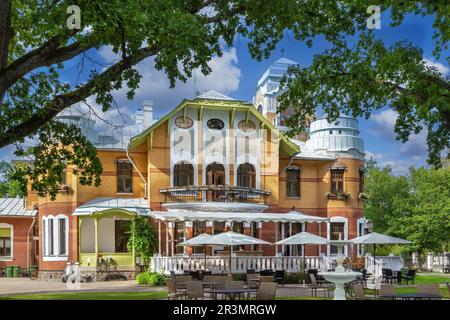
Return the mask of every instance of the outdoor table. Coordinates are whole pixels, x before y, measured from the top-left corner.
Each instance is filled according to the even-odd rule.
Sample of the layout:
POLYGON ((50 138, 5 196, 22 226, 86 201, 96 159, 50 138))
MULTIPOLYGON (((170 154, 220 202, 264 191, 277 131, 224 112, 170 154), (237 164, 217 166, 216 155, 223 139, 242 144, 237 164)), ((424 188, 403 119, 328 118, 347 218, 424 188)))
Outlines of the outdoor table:
POLYGON ((222 294, 227 295, 230 299, 231 300, 235 300, 236 296, 247 293, 247 294, 252 293, 256 293, 260 291, 256 289, 215 289, 213 290, 206 290, 205 293, 209 293, 213 294, 215 300, 217 300, 217 294, 222 294))
POLYGON ((398 298, 404 300, 411 300, 432 299, 442 299, 442 296, 438 294, 424 293, 397 293, 393 294, 383 294, 378 296, 381 298, 389 298, 396 299, 398 298))

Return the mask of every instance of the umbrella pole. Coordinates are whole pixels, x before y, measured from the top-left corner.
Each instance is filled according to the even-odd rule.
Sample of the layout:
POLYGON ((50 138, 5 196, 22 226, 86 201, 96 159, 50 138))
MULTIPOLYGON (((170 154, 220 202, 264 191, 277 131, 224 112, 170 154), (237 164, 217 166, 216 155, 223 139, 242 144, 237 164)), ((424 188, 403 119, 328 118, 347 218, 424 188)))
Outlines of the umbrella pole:
POLYGON ((230 244, 229 253, 229 272, 231 276, 232 274, 232 264, 231 266, 232 262, 232 247, 230 244))
POLYGON ((206 269, 207 257, 206 249, 206 245, 202 246, 204 247, 204 271, 208 270, 206 269))

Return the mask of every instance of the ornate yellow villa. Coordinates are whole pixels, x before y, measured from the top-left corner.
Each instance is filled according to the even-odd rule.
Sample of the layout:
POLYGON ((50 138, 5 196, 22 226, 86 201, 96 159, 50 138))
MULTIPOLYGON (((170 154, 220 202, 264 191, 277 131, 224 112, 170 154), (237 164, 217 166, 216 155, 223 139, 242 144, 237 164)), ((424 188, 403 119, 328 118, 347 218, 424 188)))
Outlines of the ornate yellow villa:
MULTIPOLYGON (((128 277, 133 277, 139 257, 128 251, 126 227, 138 215, 146 216, 153 222, 157 235, 157 252, 151 262, 152 271, 181 272, 187 268, 202 268, 205 260, 211 270, 225 268, 228 247, 206 248, 207 260, 202 247, 182 247, 176 245, 201 233, 215 234, 231 229, 272 243, 304 230, 331 239, 336 239, 340 233, 347 240, 367 233, 367 222, 364 217, 364 157, 363 142, 359 135, 357 120, 343 115, 333 124, 324 119, 312 119, 308 131, 292 139, 286 137, 283 116, 276 113, 277 97, 280 93, 279 81, 293 61, 283 58, 272 64, 259 80, 253 102, 239 101, 215 91, 207 91, 190 100, 186 99, 158 120, 153 119, 153 103, 146 100, 135 116, 135 124, 101 131, 94 129, 95 121, 73 108, 59 115, 59 120, 76 124, 97 148, 103 167, 100 187, 81 186, 69 167, 55 202, 39 196, 31 191, 25 201, 15 205, 21 207, 22 213, 8 217, 7 206, 0 207, 0 234, 11 241, 10 249, 0 258, 0 264, 37 264, 42 278, 59 277, 68 262, 79 262, 82 268, 95 270, 101 261, 114 261, 114 266, 128 277), (19 221, 27 226, 17 229, 24 234, 17 234, 15 226, 19 221)), ((285 246, 248 245, 233 247, 233 269, 237 272, 253 269, 285 268, 289 271, 298 267, 298 257, 305 255, 310 266, 325 269, 336 253, 334 246, 285 246)), ((346 254, 357 255, 363 253, 346 247, 346 254)))

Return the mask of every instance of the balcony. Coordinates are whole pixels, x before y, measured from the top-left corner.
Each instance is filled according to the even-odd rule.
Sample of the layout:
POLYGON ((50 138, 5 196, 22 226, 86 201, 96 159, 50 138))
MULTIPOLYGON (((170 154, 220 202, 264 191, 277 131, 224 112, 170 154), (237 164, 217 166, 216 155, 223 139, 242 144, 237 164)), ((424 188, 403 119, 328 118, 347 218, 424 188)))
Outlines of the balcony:
POLYGON ((214 211, 227 211, 236 212, 238 211, 259 212, 269 207, 269 198, 271 192, 263 190, 251 188, 230 186, 192 186, 188 187, 176 187, 159 190, 165 197, 163 206, 167 209, 183 210, 214 211))

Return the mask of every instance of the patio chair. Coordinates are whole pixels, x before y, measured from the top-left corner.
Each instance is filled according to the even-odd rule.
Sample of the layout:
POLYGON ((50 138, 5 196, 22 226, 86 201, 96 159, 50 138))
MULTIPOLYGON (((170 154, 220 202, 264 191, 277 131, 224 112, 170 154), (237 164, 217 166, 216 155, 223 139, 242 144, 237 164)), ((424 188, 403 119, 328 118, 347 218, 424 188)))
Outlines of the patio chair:
POLYGON ((363 285, 360 283, 353 283, 352 290, 353 288, 354 295, 354 299, 357 300, 367 300, 368 298, 365 294, 363 285))
POLYGON ((261 276, 273 276, 273 270, 269 269, 264 269, 266 270, 261 270, 260 273, 261 276))
POLYGON ((176 287, 175 284, 174 279, 166 279, 165 282, 166 286, 168 290, 168 300, 178 300, 178 298, 185 299, 186 299, 187 295, 187 293, 185 292, 178 292, 176 287))
POLYGON ((245 285, 244 281, 226 281, 225 284, 225 288, 228 289, 242 289, 246 286, 245 285))
POLYGON ((175 277, 175 285, 177 290, 185 290, 186 288, 186 282, 188 281, 192 281, 192 277, 189 275, 181 275, 175 277))
POLYGON ((199 280, 200 278, 200 272, 198 271, 190 271, 190 276, 191 276, 193 280, 199 280))
POLYGON ((314 273, 310 273, 309 275, 311 283, 310 284, 311 291, 311 295, 317 297, 317 290, 320 289, 325 289, 325 295, 326 293, 328 297, 330 297, 330 293, 328 284, 324 283, 320 283, 317 281, 315 276, 314 273))
POLYGON ((416 270, 412 269, 408 269, 406 273, 402 278, 406 281, 406 284, 408 284, 410 280, 412 284, 414 284, 415 274, 416 274, 416 270))
POLYGON ((277 283, 275 282, 262 282, 259 288, 258 297, 259 300, 274 300, 276 295, 277 285, 277 283))
POLYGON ((256 272, 256 270, 254 269, 247 269, 247 274, 255 274, 256 272))
POLYGON ((261 276, 259 277, 260 283, 263 282, 274 282, 274 277, 272 276, 261 276))
POLYGON ((382 277, 384 283, 393 283, 397 278, 397 277, 393 275, 392 269, 382 268, 382 277))
POLYGON ((187 281, 186 284, 186 292, 188 299, 192 300, 195 299, 195 300, 200 299, 204 299, 204 294, 203 285, 201 281, 187 281))
POLYGON ((250 289, 259 289, 260 283, 260 275, 255 273, 256 274, 247 274, 247 287, 250 289))
POLYGON ((283 285, 284 279, 285 271, 283 270, 276 270, 275 273, 275 282, 281 285, 282 283, 283 285))
MULTIPOLYGON (((395 294, 394 284, 380 284, 379 295, 379 296, 387 294, 395 294)), ((381 298, 384 299, 394 299, 392 298, 381 298)))
POLYGON ((433 294, 440 295, 439 288, 439 284, 437 283, 432 283, 430 284, 419 284, 418 283, 416 292, 418 293, 429 294, 433 294))

